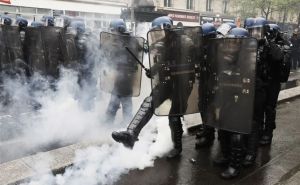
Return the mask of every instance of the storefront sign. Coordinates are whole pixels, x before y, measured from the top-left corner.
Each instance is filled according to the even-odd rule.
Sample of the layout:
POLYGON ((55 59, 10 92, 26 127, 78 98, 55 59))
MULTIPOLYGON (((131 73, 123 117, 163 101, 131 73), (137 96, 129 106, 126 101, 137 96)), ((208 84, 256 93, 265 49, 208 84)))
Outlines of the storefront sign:
POLYGON ((11 4, 10 0, 0 0, 0 3, 4 3, 11 4))
POLYGON ((166 10, 162 10, 167 13, 168 13, 168 16, 172 18, 175 21, 194 22, 199 22, 199 15, 198 13, 186 12, 172 11, 166 10))

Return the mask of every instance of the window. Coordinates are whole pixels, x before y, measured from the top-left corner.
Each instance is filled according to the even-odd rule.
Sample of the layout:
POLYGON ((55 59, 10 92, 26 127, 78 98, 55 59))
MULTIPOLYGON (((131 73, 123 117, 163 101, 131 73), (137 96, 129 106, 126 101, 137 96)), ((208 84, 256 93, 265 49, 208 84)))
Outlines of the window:
POLYGON ((223 13, 227 13, 228 5, 228 0, 223 0, 223 13))
POLYGON ((164 0, 164 6, 167 7, 171 7, 171 0, 164 0))
POLYGON ((13 6, 0 5, 0 7, 1 13, 5 12, 9 12, 13 13, 17 11, 17 8, 13 6))
POLYGON ((73 16, 74 17, 79 16, 79 12, 75 11, 65 11, 65 14, 69 16, 73 16))
POLYGON ((187 0, 187 9, 193 9, 193 0, 187 0))
POLYGON ((212 0, 206 0, 206 11, 212 11, 212 7, 211 9, 212 5, 212 0))

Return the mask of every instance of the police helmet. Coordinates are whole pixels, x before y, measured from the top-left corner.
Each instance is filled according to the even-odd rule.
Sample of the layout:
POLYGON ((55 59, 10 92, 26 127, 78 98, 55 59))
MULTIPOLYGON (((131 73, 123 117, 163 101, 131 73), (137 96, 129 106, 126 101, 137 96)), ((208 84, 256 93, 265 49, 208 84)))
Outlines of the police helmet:
POLYGON ((122 20, 124 19, 114 19, 116 20, 112 20, 110 23, 110 27, 109 25, 111 31, 113 31, 121 33, 125 33, 127 29, 126 30, 126 25, 124 21, 122 20))
POLYGON ((272 38, 273 38, 277 37, 280 32, 280 27, 276 24, 268 24, 268 29, 269 27, 268 31, 270 35, 268 35, 272 38))
POLYGON ((246 28, 246 29, 253 26, 253 25, 255 21, 255 19, 253 18, 246 18, 244 22, 244 28, 246 28))
POLYGON ((276 24, 269 24, 270 30, 274 32, 279 32, 280 31, 280 27, 276 24))
POLYGON ((16 19, 16 23, 21 29, 22 27, 22 29, 27 27, 28 26, 28 22, 25 18, 21 17, 17 17, 16 19))
POLYGON ((235 28, 231 29, 228 33, 228 36, 231 37, 249 37, 249 33, 246 29, 242 28, 235 28))
POLYGON ((86 29, 85 26, 84 22, 80 20, 75 20, 77 21, 72 21, 71 23, 71 27, 75 30, 76 30, 77 33, 84 33, 86 29))
POLYGON ((161 16, 163 17, 159 17, 153 20, 151 25, 152 29, 159 28, 167 29, 172 27, 173 23, 173 21, 170 17, 166 16, 161 16))
POLYGON ((211 36, 215 36, 217 34, 216 29, 214 25, 215 24, 210 23, 206 23, 202 25, 202 29, 203 35, 204 37, 211 36))
POLYGON ((41 20, 41 21, 45 23, 45 26, 54 26, 54 17, 50 16, 43 16, 41 20))
POLYGON ((44 23, 39 21, 33 21, 31 24, 32 27, 43 27, 44 25, 44 23))
POLYGON ((7 25, 12 25, 12 19, 9 17, 5 15, 1 17, 2 23, 2 24, 7 25))
POLYGON ((257 17, 259 18, 255 18, 253 23, 253 27, 262 27, 266 25, 267 25, 267 20, 266 19, 262 17, 257 17))

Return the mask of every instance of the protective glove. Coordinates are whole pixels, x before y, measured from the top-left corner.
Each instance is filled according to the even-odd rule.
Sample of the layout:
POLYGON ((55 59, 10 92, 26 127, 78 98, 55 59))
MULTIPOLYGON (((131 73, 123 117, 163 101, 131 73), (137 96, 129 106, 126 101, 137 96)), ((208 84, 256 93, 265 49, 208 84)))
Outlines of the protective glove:
POLYGON ((145 68, 147 69, 145 69, 146 73, 146 76, 151 79, 152 77, 153 79, 150 69, 145 68))

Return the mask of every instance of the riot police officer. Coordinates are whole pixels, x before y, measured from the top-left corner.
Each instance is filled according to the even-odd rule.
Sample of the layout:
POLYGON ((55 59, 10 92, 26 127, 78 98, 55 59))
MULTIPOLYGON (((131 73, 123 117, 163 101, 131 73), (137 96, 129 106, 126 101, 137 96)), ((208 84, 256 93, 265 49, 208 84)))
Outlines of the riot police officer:
POLYGON ((4 15, 2 16, 1 17, 1 24, 10 26, 11 24, 12 26, 12 20, 9 16, 5 15, 4 15))
MULTIPOLYGON (((242 112, 243 110, 239 113, 230 114, 226 109, 230 109, 236 107, 244 107, 251 99, 251 92, 244 89, 240 89, 241 86, 234 85, 234 83, 240 83, 238 79, 239 79, 243 72, 247 72, 251 75, 252 71, 246 71, 244 64, 242 61, 243 55, 248 54, 243 51, 239 52, 242 49, 239 47, 250 47, 252 53, 256 54, 255 39, 248 41, 249 34, 247 30, 243 28, 232 28, 228 33, 224 32, 222 34, 227 38, 233 38, 226 42, 233 45, 229 46, 223 46, 229 49, 222 49, 224 56, 222 55, 220 59, 227 63, 219 64, 224 67, 224 69, 220 68, 221 72, 218 77, 219 81, 223 83, 219 86, 222 99, 226 99, 225 102, 221 100, 223 103, 218 114, 223 123, 228 123, 226 120, 238 119, 240 118, 236 114, 248 115, 249 119, 247 122, 251 124, 251 117, 248 113, 242 112), (250 99, 248 102, 248 93, 250 99), (241 105, 237 105, 239 101, 241 105), (240 97, 239 93, 243 94, 240 97), (225 114, 229 113, 229 115, 225 114)), ((222 128, 221 126, 218 133, 219 135, 221 151, 222 155, 214 160, 214 164, 218 166, 227 166, 226 170, 221 173, 221 177, 225 179, 230 179, 239 175, 244 154, 244 134, 236 128, 245 129, 242 125, 246 123, 245 119, 245 123, 237 125, 236 123, 232 125, 222 128)), ((251 79, 247 80, 247 75, 242 78, 248 85, 251 79)), ((247 61, 255 64, 255 56, 254 59, 247 61)), ((246 130, 250 130, 248 124, 246 130)))
MULTIPOLYGON (((230 30, 237 27, 234 23, 223 23, 217 30, 215 27, 212 23, 206 23, 202 25, 203 37, 204 53, 204 61, 202 69, 202 76, 204 76, 201 83, 203 87, 207 87, 209 82, 208 83, 209 76, 211 72, 207 70, 207 66, 209 65, 207 62, 207 49, 209 42, 210 39, 215 38, 221 38, 227 35, 230 30)), ((214 135, 215 130, 214 128, 206 124, 207 120, 207 100, 210 95, 206 88, 202 88, 202 92, 200 92, 203 102, 199 102, 202 106, 203 107, 199 109, 203 111, 202 112, 201 115, 203 123, 204 123, 200 129, 200 130, 201 131, 196 134, 196 139, 195 148, 198 149, 202 147, 204 147, 212 145, 215 137, 215 133, 214 135)))
MULTIPOLYGON (((160 91, 157 89, 153 89, 150 95, 145 99, 140 108, 127 128, 127 131, 113 132, 112 135, 113 139, 124 144, 126 146, 131 148, 135 145, 133 144, 138 140, 138 136, 141 130, 147 123, 151 118, 156 108, 153 106, 158 106, 165 100, 169 98, 172 99, 172 105, 169 112, 175 111, 179 108, 178 101, 188 101, 180 99, 175 95, 178 93, 173 90, 175 98, 167 97, 166 94, 156 94, 160 91), (154 97, 159 96, 161 97, 154 97)), ((171 135, 174 147, 170 152, 168 156, 170 158, 178 156, 182 151, 182 136, 183 132, 181 120, 181 116, 179 115, 177 116, 169 116, 169 124, 171 131, 171 135)), ((163 28, 166 35, 167 40, 173 38, 168 38, 168 30, 172 27, 173 23, 172 19, 168 17, 164 16, 155 19, 152 23, 152 29, 156 29, 160 30, 163 28)), ((179 46, 186 49, 191 47, 192 40, 189 38, 184 36, 180 36, 181 44, 183 45, 179 46)), ((158 48, 168 47, 169 50, 171 47, 162 45, 165 43, 157 41, 159 42, 155 42, 155 47, 158 48)), ((146 75, 151 79, 156 71, 153 69, 151 69, 151 75, 148 69, 146 75)), ((165 86, 162 84, 155 87, 156 88, 172 88, 173 86, 169 84, 165 86)), ((183 91, 187 91, 181 93, 190 93, 190 88, 180 87, 183 91)), ((172 89, 167 90, 164 92, 172 92, 172 89)), ((159 55, 162 57, 160 58, 169 57, 159 55)), ((182 109, 186 109, 185 105, 182 109)), ((173 78, 176 80, 176 77, 173 78)))
POLYGON ((267 38, 268 42, 268 48, 269 52, 268 54, 269 72, 266 89, 266 94, 265 111, 264 109, 265 115, 265 122, 263 126, 262 136, 260 140, 260 144, 264 145, 268 145, 272 143, 273 130, 277 127, 275 122, 276 118, 276 107, 281 85, 280 83, 287 81, 289 76, 290 70, 290 43, 284 39, 277 24, 268 24, 269 29, 267 38))
MULTIPOLYGON (((212 145, 215 137, 215 130, 213 127, 206 125, 206 119, 205 114, 206 116, 205 109, 205 104, 207 104, 205 96, 206 97, 208 96, 207 92, 204 88, 200 87, 200 92, 199 92, 203 98, 203 102, 199 102, 199 106, 201 106, 200 110, 202 110, 201 116, 203 124, 201 125, 200 130, 200 131, 196 133, 196 139, 195 148, 198 149, 202 147, 208 146, 212 145)), ((202 25, 202 33, 204 49, 204 53, 206 53, 208 41, 212 38, 216 38, 217 32, 216 28, 215 27, 212 23, 206 23, 202 25)), ((203 81, 199 83, 204 85, 202 86, 207 86, 204 84, 209 82, 208 81, 207 75, 209 75, 209 73, 206 69, 207 63, 206 65, 207 60, 206 59, 207 55, 204 55, 204 61, 202 65, 203 76, 202 80, 203 81)))
POLYGON ((19 29, 21 37, 21 41, 23 42, 25 38, 25 30, 28 25, 28 21, 24 18, 23 17, 19 17, 16 19, 16 23, 19 27, 19 29))
POLYGON ((44 16, 43 16, 41 20, 44 24, 46 26, 53 27, 54 25, 54 18, 55 17, 46 15, 44 16))
POLYGON ((254 106, 254 113, 252 131, 248 138, 246 155, 243 164, 245 166, 249 166, 254 164, 256 156, 258 144, 266 145, 271 144, 274 129, 276 128, 275 122, 276 116, 276 106, 280 88, 280 83, 288 80, 290 68, 289 53, 289 48, 288 43, 284 41, 280 34, 278 25, 268 24, 264 18, 257 18, 252 21, 246 21, 245 26, 253 36, 257 38, 259 42, 258 53, 256 77, 255 97, 254 106))
MULTIPOLYGON (((130 96, 126 97, 125 96, 117 95, 112 93, 110 101, 106 111, 106 122, 113 122, 115 118, 117 112, 121 104, 122 107, 124 122, 129 121, 129 120, 132 116, 132 99, 130 96)), ((110 31, 115 34, 125 35, 129 35, 129 32, 127 32, 126 26, 124 21, 121 19, 115 19, 110 22, 110 31)), ((120 85, 119 81, 117 84, 120 85)), ((124 75, 122 74, 117 74, 120 75, 124 75)), ((120 80, 124 80, 124 77, 123 79, 120 80)), ((121 78, 123 77, 118 77, 121 78)))

